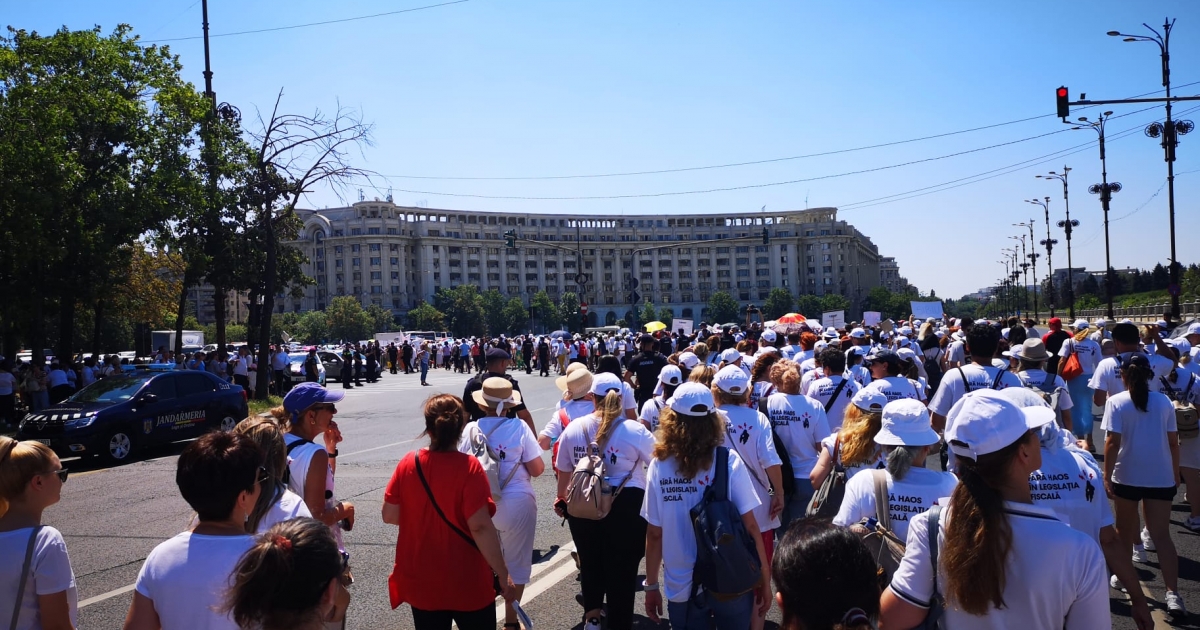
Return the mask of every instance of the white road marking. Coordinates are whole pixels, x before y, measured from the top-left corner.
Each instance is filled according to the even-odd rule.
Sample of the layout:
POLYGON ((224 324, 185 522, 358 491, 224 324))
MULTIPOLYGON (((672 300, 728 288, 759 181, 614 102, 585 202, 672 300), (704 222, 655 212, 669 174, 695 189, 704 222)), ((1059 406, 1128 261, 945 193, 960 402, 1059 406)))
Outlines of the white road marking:
MULTIPOLYGON (((576 569, 573 561, 568 563, 575 548, 573 541, 560 548, 554 559, 550 562, 534 565, 531 572, 531 578, 554 567, 554 569, 540 579, 533 580, 527 585, 520 601, 523 607, 539 595, 547 591, 574 573, 576 569)), ((496 608, 497 620, 503 620, 505 613, 505 602, 499 598, 496 608)))
POLYGON ((135 590, 135 584, 131 584, 115 590, 78 602, 77 608, 82 608, 126 593, 135 590))
POLYGON ((417 441, 417 438, 392 443, 358 451, 339 455, 338 459, 343 461, 347 458, 352 456, 402 445, 417 441))

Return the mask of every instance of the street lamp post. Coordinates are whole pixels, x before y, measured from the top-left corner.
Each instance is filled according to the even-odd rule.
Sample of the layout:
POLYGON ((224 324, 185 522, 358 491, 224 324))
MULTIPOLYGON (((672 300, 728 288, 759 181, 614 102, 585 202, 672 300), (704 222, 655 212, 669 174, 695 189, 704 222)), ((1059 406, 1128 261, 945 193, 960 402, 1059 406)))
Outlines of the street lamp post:
POLYGON ((1044 211, 1047 238, 1039 242, 1047 249, 1047 254, 1048 274, 1047 279, 1048 299, 1047 297, 1049 311, 1051 318, 1055 316, 1054 307, 1056 299, 1054 285, 1052 258, 1052 247, 1059 242, 1051 238, 1049 214, 1048 209, 1050 199, 1047 195, 1043 200, 1033 199, 1025 200, 1029 203, 1043 207, 1044 211))
POLYGON ((1064 165, 1063 172, 1059 173, 1052 171, 1045 175, 1037 175, 1038 178, 1051 179, 1057 179, 1063 183, 1064 204, 1066 219, 1057 221, 1056 225, 1064 230, 1066 241, 1068 259, 1067 276, 1067 295, 1070 319, 1075 319, 1075 300, 1073 276, 1073 268, 1071 244, 1073 228, 1078 227, 1079 221, 1070 219, 1068 189, 1068 174, 1072 169, 1064 165))
POLYGON ((1102 168, 1102 183, 1089 186, 1089 193, 1099 195, 1102 205, 1106 261, 1105 277, 1106 315, 1111 322, 1114 318, 1112 285, 1114 281, 1111 260, 1111 255, 1109 233, 1109 211, 1112 194, 1121 191, 1122 185, 1118 182, 1107 182, 1105 142, 1105 125, 1113 111, 1104 111, 1097 121, 1091 121, 1086 117, 1080 117, 1077 121, 1083 124, 1074 129, 1090 128, 1098 133, 1099 149, 1102 168))
POLYGON ((1170 243, 1170 274, 1171 316, 1177 319, 1180 315, 1180 264, 1176 256, 1174 189, 1174 173, 1175 149, 1178 144, 1178 135, 1184 135, 1193 130, 1194 124, 1189 120, 1172 120, 1172 110, 1169 59, 1170 61, 1169 47, 1170 35, 1174 25, 1174 19, 1165 19, 1162 34, 1144 22, 1143 24, 1154 36, 1124 34, 1118 31, 1109 31, 1107 35, 1123 37, 1125 42, 1153 42, 1159 46, 1161 58, 1162 84, 1165 89, 1165 106, 1166 116, 1165 123, 1153 122, 1144 131, 1149 138, 1162 138, 1161 144, 1168 171, 1168 196, 1170 243))
POLYGON ((1036 260, 1039 256, 1034 247, 1034 219, 1030 218, 1028 222, 1014 223, 1012 226, 1027 227, 1029 231, 1031 252, 1028 254, 1028 258, 1033 277, 1032 276, 1033 296, 1033 309, 1036 320, 1039 311, 1038 300, 1038 283, 1036 275, 1036 260))
POLYGON ((1009 238, 1020 241, 1021 245, 1021 251, 1020 262, 1017 266, 1022 270, 1023 274, 1022 294, 1023 296, 1022 301, 1024 310, 1028 311, 1029 305, 1028 278, 1028 271, 1030 266, 1026 252, 1025 238, 1024 234, 1018 236, 1010 236, 1009 238))

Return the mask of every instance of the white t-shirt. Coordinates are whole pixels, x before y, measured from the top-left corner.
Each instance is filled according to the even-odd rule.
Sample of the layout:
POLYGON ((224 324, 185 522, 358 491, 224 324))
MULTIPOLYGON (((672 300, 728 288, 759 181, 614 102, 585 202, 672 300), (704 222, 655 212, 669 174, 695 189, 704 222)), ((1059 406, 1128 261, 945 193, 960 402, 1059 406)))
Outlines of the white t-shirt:
MULTIPOLYGON (((652 459, 655 442, 653 435, 638 421, 619 419, 614 421, 614 425, 605 444, 600 444, 601 454, 605 459, 607 479, 611 485, 618 485, 628 479, 625 487, 646 488, 646 464, 652 459)), ((572 421, 562 434, 555 464, 557 471, 571 473, 579 461, 587 455, 590 444, 594 441, 601 419, 592 413, 572 421)))
POLYGON ((233 374, 236 375, 247 376, 248 374, 250 360, 248 356, 237 355, 232 360, 233 366, 233 374))
POLYGON ((860 522, 863 518, 877 518, 875 495, 874 474, 886 475, 889 496, 888 500, 892 531, 901 539, 906 539, 909 529, 909 523, 912 518, 927 511, 941 499, 950 496, 959 481, 953 474, 914 466, 910 468, 903 480, 896 481, 888 471, 874 472, 854 476, 847 481, 843 500, 838 513, 833 520, 833 524, 844 527, 860 522))
POLYGON ((945 372, 940 384, 929 405, 929 411, 946 417, 955 403, 963 397, 968 389, 964 386, 968 384, 970 391, 993 389, 1002 390, 1008 387, 1023 387, 1021 380, 1013 373, 1001 370, 993 366, 980 366, 974 362, 959 368, 950 369, 945 372), (998 374, 1000 375, 999 382, 995 381, 998 374), (965 374, 967 384, 962 380, 965 374))
POLYGON ((887 398, 888 402, 903 399, 912 399, 924 402, 924 397, 919 384, 902 376, 890 376, 871 381, 866 387, 879 390, 887 398))
POLYGON ((648 428, 652 433, 658 429, 661 410, 666 404, 660 395, 649 399, 644 402, 640 411, 639 418, 644 424, 649 425, 648 428))
POLYGON ((818 367, 804 372, 801 378, 800 390, 801 394, 810 395, 810 388, 813 383, 825 376, 824 369, 823 367, 818 367))
POLYGON ((792 357, 792 360, 796 362, 801 364, 806 361, 811 359, 814 356, 815 352, 814 350, 805 350, 801 349, 796 351, 792 357))
POLYGON ((817 379, 809 388, 808 395, 823 406, 828 405, 832 395, 841 386, 837 400, 830 405, 827 417, 831 431, 836 433, 840 428, 843 422, 845 411, 852 397, 862 388, 857 382, 839 375, 817 379), (847 384, 841 387, 842 381, 847 384))
POLYGON ((586 399, 567 401, 558 401, 555 411, 538 436, 548 437, 553 441, 558 440, 564 430, 564 426, 559 412, 564 409, 567 413, 568 423, 574 419, 588 415, 594 411, 595 405, 586 399))
POLYGON ((541 458, 542 450, 529 426, 519 418, 486 417, 469 424, 467 429, 463 431, 459 446, 459 451, 471 455, 477 434, 485 434, 487 443, 499 459, 499 478, 502 483, 512 475, 511 479, 502 488, 502 497, 519 494, 533 496, 534 492, 530 474, 523 464, 541 458), (517 467, 514 473, 512 467, 517 467))
POLYGON ((1065 340, 1058 354, 1063 359, 1069 358, 1072 353, 1076 354, 1084 376, 1094 373, 1097 365, 1102 357, 1100 345, 1095 341, 1089 338, 1085 338, 1081 341, 1076 341, 1073 337, 1065 340))
POLYGON ((16 378, 11 372, 5 371, 0 371, 0 395, 13 395, 16 383, 16 378))
POLYGON ((66 385, 68 384, 67 375, 65 371, 60 368, 54 368, 49 371, 47 386, 50 388, 66 385))
POLYGON ((842 465, 847 479, 848 480, 863 471, 877 468, 881 469, 885 467, 886 462, 883 458, 883 449, 876 444, 868 461, 858 465, 851 466, 847 466, 842 462, 841 445, 837 443, 838 449, 838 457, 834 459, 834 452, 835 444, 838 439, 838 434, 834 433, 821 441, 822 450, 829 452, 831 462, 842 465))
MULTIPOLYGON (((1040 392, 1047 381, 1049 374, 1043 370, 1027 370, 1016 374, 1027 388, 1036 389, 1040 392)), ((1056 411, 1070 410, 1073 406, 1073 402, 1069 393, 1066 389, 1066 385, 1062 378, 1057 375, 1053 375, 1053 384, 1052 389, 1058 392, 1058 404, 1056 411)))
MULTIPOLYGON (((76 584, 69 556, 61 533, 53 527, 43 526, 37 533, 30 568, 20 606, 17 628, 21 630, 36 630, 42 628, 38 596, 66 592, 70 619, 73 625, 78 625, 76 584)), ((11 604, 15 602, 28 543, 33 528, 22 528, 0 533, 0 556, 6 560, 0 564, 0 601, 0 612, 5 628, 10 623, 12 611, 11 604)))
POLYGON ((162 629, 215 630, 222 629, 237 630, 237 626, 229 615, 216 612, 224 602, 225 593, 231 585, 231 575, 241 557, 255 543, 252 535, 222 536, 198 535, 189 531, 181 533, 155 547, 147 557, 138 575, 135 586, 137 592, 151 600, 160 619, 162 629))
POLYGON ((770 519, 770 480, 766 471, 768 467, 781 465, 782 461, 775 449, 770 422, 764 414, 745 406, 726 405, 719 408, 725 420, 727 432, 725 446, 738 454, 751 476, 760 504, 754 511, 761 532, 780 527, 780 518, 770 519))
MULTIPOLYGON (((694 478, 685 478, 680 474, 674 457, 663 460, 652 459, 647 474, 647 485, 641 515, 649 524, 663 529, 662 544, 663 570, 662 583, 663 597, 670 602, 687 602, 691 594, 693 568, 696 560, 696 542, 690 510, 700 503, 705 489, 714 480, 716 454, 707 469, 698 472, 694 478)), ((731 450, 729 454, 729 497, 743 516, 760 505, 749 474, 740 458, 731 450)))
POLYGON ((767 400, 768 418, 783 444, 793 468, 793 476, 803 483, 809 483, 808 478, 819 456, 818 448, 821 441, 831 434, 826 413, 821 405, 811 398, 801 395, 775 392, 767 400))
POLYGON ((847 372, 859 385, 864 387, 870 383, 872 379, 869 370, 861 365, 855 365, 847 368, 847 372))
POLYGON ((1064 448, 1057 444, 1049 448, 1042 446, 1042 467, 1030 475, 1030 490, 1035 504, 1053 509, 1060 519, 1076 530, 1088 535, 1099 544, 1099 533, 1101 528, 1114 524, 1114 518, 1102 484, 1102 469, 1089 456, 1078 450, 1064 448))
MULTIPOLYGON (((1120 362, 1132 353, 1123 353, 1112 357, 1107 357, 1100 361, 1088 384, 1090 388, 1096 391, 1104 391, 1109 396, 1126 391, 1120 374, 1120 362)), ((1152 369, 1156 374, 1169 372, 1165 365, 1173 362, 1169 359, 1158 355, 1145 355, 1152 369)), ((1161 384, 1157 379, 1151 379, 1151 391, 1163 391, 1161 384)))
MULTIPOLYGON (((1081 630, 1106 630, 1112 627, 1105 562, 1099 546, 1086 535, 1071 528, 1057 518, 1053 510, 1041 506, 1004 502, 1012 534, 1012 545, 1006 563, 1006 581, 1002 596, 1006 606, 1001 609, 992 608, 983 616, 972 615, 951 605, 946 607, 941 624, 947 628, 970 628, 974 630, 1010 630, 1014 628, 1081 630)), ((928 514, 921 514, 910 522, 905 554, 889 587, 896 596, 917 607, 927 609, 933 594, 934 572, 929 551, 928 514)), ((944 539, 947 521, 954 516, 943 507, 937 539, 940 561, 945 557, 944 539)), ((944 596, 947 590, 946 575, 939 565, 937 569, 937 589, 944 596)))
POLYGON ((288 489, 284 489, 282 496, 269 509, 264 515, 258 526, 256 533, 261 533, 278 523, 301 517, 312 517, 311 512, 300 496, 288 489))
POLYGON ((1101 426, 1103 430, 1121 435, 1120 444, 1116 457, 1111 481, 1125 485, 1147 488, 1160 488, 1173 487, 1177 484, 1173 474, 1167 434, 1177 430, 1174 408, 1168 396, 1155 392, 1149 392, 1146 411, 1142 412, 1135 407, 1128 392, 1121 392, 1107 399, 1101 426))
POLYGON ((286 352, 280 351, 273 355, 271 359, 272 368, 277 371, 284 370, 288 365, 290 361, 290 358, 286 352))
POLYGON ((802 351, 801 346, 788 344, 780 348, 780 353, 783 358, 793 360, 796 354, 802 351))
POLYGON ((955 364, 962 365, 966 363, 965 348, 965 342, 956 340, 948 345, 946 352, 946 360, 948 364, 955 364))
POLYGON ((775 387, 771 382, 765 381, 758 381, 751 384, 751 393, 748 405, 751 408, 757 409, 759 406, 759 402, 765 394, 769 395, 769 393, 774 391, 775 387))

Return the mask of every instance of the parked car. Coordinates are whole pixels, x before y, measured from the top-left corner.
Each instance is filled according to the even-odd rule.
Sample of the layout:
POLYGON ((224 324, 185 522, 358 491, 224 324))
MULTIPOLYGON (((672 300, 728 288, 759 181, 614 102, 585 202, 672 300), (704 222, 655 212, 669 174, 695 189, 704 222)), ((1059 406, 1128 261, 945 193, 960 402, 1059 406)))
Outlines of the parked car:
POLYGON ((128 461, 136 452, 148 447, 197 437, 211 430, 230 431, 248 415, 247 393, 239 386, 230 384, 209 373, 197 371, 160 371, 140 370, 102 379, 82 389, 63 402, 36 413, 27 414, 19 423, 17 440, 36 440, 51 447, 60 457, 99 456, 114 464, 128 461))
MULTIPOLYGON (((308 355, 306 352, 295 352, 288 354, 290 363, 289 372, 289 378, 294 383, 305 382, 304 363, 308 355)), ((323 386, 326 384, 326 379, 327 369, 322 359, 317 362, 318 374, 318 383, 323 386)))

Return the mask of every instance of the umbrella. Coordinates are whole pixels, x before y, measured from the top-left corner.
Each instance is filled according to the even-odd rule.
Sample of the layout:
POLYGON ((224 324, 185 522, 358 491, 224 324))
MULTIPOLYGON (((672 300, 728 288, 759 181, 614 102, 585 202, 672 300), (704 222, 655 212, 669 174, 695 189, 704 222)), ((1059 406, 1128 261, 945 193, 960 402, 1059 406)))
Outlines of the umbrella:
POLYGON ((726 329, 732 328, 740 326, 739 325, 739 324, 731 322, 729 323, 721 324, 719 328, 726 329))
POLYGON ((787 335, 793 333, 801 333, 810 331, 811 329, 807 323, 777 323, 769 328, 781 335, 787 335))
POLYGON ((563 330, 559 330, 551 333, 550 336, 553 340, 555 338, 570 337, 570 332, 563 330))
POLYGON ((784 315, 775 320, 779 324, 797 324, 805 322, 806 320, 805 316, 793 312, 784 315))
POLYGON ((667 328, 666 324, 660 321, 653 321, 645 324, 644 327, 646 331, 651 333, 656 332, 663 330, 667 328))

